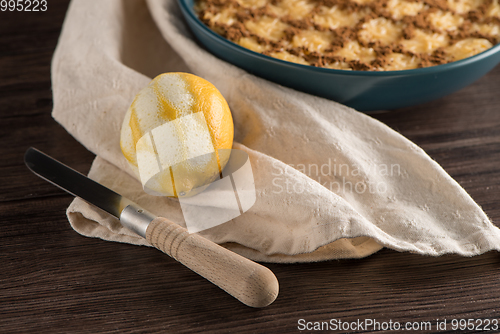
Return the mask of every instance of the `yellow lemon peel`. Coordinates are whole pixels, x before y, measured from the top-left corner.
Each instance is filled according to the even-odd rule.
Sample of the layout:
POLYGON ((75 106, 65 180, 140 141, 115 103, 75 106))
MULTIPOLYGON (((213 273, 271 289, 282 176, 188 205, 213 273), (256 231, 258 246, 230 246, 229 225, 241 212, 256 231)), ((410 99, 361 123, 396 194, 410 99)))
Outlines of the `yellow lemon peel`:
POLYGON ((120 144, 123 155, 143 184, 144 188, 166 196, 183 196, 213 181, 219 176, 228 160, 234 133, 232 116, 227 102, 215 86, 203 78, 187 73, 174 72, 161 74, 152 80, 149 85, 140 91, 135 97, 124 118, 121 131, 120 144), (196 155, 204 157, 198 159, 196 155))

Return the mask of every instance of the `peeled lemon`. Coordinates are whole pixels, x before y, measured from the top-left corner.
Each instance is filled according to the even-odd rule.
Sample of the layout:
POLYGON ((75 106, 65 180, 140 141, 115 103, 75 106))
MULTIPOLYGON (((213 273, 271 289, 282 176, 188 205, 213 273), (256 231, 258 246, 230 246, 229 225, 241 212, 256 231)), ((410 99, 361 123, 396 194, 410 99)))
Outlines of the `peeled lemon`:
POLYGON ((209 82, 197 76, 186 73, 165 73, 154 78, 149 85, 139 92, 126 113, 121 130, 120 146, 125 157, 136 174, 140 179, 146 191, 152 194, 179 197, 195 193, 219 177, 229 158, 229 153, 232 146, 234 130, 232 117, 227 102, 218 90, 209 82))

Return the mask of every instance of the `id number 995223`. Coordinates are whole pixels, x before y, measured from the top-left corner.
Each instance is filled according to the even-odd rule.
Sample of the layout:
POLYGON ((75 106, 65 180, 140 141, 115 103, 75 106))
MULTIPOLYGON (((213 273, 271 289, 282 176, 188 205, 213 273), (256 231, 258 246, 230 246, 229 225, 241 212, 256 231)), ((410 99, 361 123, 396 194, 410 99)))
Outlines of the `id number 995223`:
POLYGON ((47 11, 48 7, 47 6, 47 0, 0 0, 0 10, 3 11, 32 12, 47 11))

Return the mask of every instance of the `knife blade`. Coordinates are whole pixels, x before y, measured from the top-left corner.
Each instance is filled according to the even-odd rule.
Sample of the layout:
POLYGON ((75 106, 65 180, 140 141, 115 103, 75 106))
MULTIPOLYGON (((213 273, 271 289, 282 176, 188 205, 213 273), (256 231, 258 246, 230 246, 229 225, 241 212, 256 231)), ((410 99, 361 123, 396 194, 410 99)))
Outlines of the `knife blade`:
POLYGON ((132 201, 69 167, 40 151, 32 147, 27 149, 24 158, 26 166, 36 175, 73 195, 78 197, 118 218, 123 225, 143 237, 152 245, 221 288, 244 304, 253 307, 265 307, 272 303, 277 297, 279 290, 279 284, 274 274, 267 268, 235 253, 197 234, 191 234, 184 228, 163 217, 158 217, 144 209, 132 201))

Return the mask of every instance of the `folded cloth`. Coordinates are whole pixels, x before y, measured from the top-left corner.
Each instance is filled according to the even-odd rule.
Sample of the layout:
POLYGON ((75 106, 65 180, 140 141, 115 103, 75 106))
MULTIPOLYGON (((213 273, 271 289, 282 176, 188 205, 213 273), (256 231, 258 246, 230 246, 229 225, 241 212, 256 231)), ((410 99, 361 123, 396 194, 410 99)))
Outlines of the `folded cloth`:
MULTIPOLYGON (((493 225, 483 211, 457 183, 419 147, 375 119, 334 102, 286 88, 254 76, 217 58, 199 46, 184 23, 175 0, 125 1, 72 0, 52 63, 54 103, 53 117, 86 147, 97 155, 89 176, 137 202, 148 210, 185 226, 178 200, 146 194, 122 155, 119 144, 122 120, 136 93, 158 74, 171 71, 191 72, 212 82, 227 100, 232 111, 235 128, 234 148, 248 152, 254 176, 257 198, 254 206, 242 215, 224 224, 199 232, 207 238, 254 260, 276 262, 301 262, 343 258, 358 258, 370 255, 384 247, 434 256, 451 252, 470 257, 500 247, 500 230, 493 225)), ((69 221, 75 230, 86 236, 143 245, 148 243, 120 225, 116 219, 76 198, 67 211, 69 221)))

